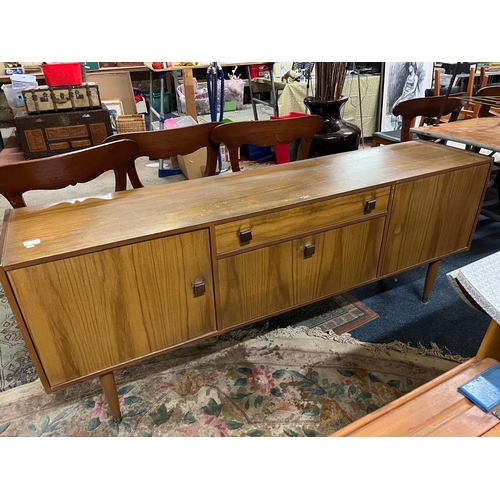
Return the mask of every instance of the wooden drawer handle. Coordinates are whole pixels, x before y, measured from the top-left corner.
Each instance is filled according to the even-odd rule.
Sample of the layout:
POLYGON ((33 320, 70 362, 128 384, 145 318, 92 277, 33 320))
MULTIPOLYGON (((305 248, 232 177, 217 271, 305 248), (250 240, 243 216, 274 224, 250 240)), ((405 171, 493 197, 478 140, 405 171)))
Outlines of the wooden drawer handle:
POLYGON ((376 204, 376 200, 374 199, 366 201, 365 206, 365 212, 369 212, 375 209, 376 204))
POLYGON ((311 256, 315 254, 315 245, 313 244, 309 244, 304 246, 304 257, 306 257, 311 256))
POLYGON ((204 282, 195 282, 193 286, 194 294, 195 296, 199 296, 205 293, 206 291, 206 286, 204 282))
POLYGON ((248 242, 252 240, 252 229, 247 229, 245 230, 240 230, 239 235, 241 244, 242 243, 248 242))

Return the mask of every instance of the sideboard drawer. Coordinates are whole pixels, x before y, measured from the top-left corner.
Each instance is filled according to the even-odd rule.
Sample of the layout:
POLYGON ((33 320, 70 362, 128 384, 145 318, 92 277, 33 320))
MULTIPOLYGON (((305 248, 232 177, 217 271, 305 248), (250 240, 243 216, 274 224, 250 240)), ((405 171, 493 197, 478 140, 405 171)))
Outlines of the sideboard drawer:
POLYGON ((288 309, 360 284, 375 278, 380 254, 385 218, 379 217, 373 219, 306 236, 246 252, 239 253, 218 259, 218 274, 220 286, 220 307, 222 319, 221 324, 222 328, 235 327, 249 321, 283 311, 288 309))
POLYGON ((387 210, 390 192, 390 187, 373 189, 359 193, 295 208, 239 220, 215 226, 217 254, 221 254, 288 237, 361 218, 369 215, 384 214, 387 210))

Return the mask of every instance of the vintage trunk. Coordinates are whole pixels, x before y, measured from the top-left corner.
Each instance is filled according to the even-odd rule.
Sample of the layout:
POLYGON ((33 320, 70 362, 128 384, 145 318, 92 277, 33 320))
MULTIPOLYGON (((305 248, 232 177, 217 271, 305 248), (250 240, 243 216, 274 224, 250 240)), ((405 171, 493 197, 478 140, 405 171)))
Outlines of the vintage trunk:
POLYGON ((65 111, 85 109, 94 109, 102 107, 97 83, 89 82, 85 82, 80 85, 72 86, 51 87, 46 85, 40 86, 29 86, 22 90, 26 108, 27 114, 34 114, 59 111, 65 111))
POLYGON ((51 113, 45 114, 29 115, 24 111, 18 112, 14 119, 20 141, 26 160, 45 157, 77 150, 101 144, 105 138, 113 134, 109 114, 105 105, 101 105, 100 109, 51 113))

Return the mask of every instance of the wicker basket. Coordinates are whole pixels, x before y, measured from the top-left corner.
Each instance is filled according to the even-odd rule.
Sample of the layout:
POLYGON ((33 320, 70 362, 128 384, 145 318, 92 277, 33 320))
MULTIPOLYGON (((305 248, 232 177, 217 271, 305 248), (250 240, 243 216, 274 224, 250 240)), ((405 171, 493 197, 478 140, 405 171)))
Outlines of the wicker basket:
POLYGON ((142 131, 146 131, 145 118, 143 114, 134 114, 130 115, 118 115, 116 119, 116 123, 117 133, 121 133, 142 131))

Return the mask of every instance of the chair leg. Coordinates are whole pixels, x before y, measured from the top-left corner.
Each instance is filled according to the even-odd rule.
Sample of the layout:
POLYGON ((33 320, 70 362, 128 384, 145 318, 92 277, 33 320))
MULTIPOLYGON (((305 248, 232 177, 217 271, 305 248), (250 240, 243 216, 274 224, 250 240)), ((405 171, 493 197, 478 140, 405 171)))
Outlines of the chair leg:
POLYGON ((144 187, 137 173, 135 162, 134 162, 129 165, 129 167, 127 173, 133 188, 139 188, 144 187))

